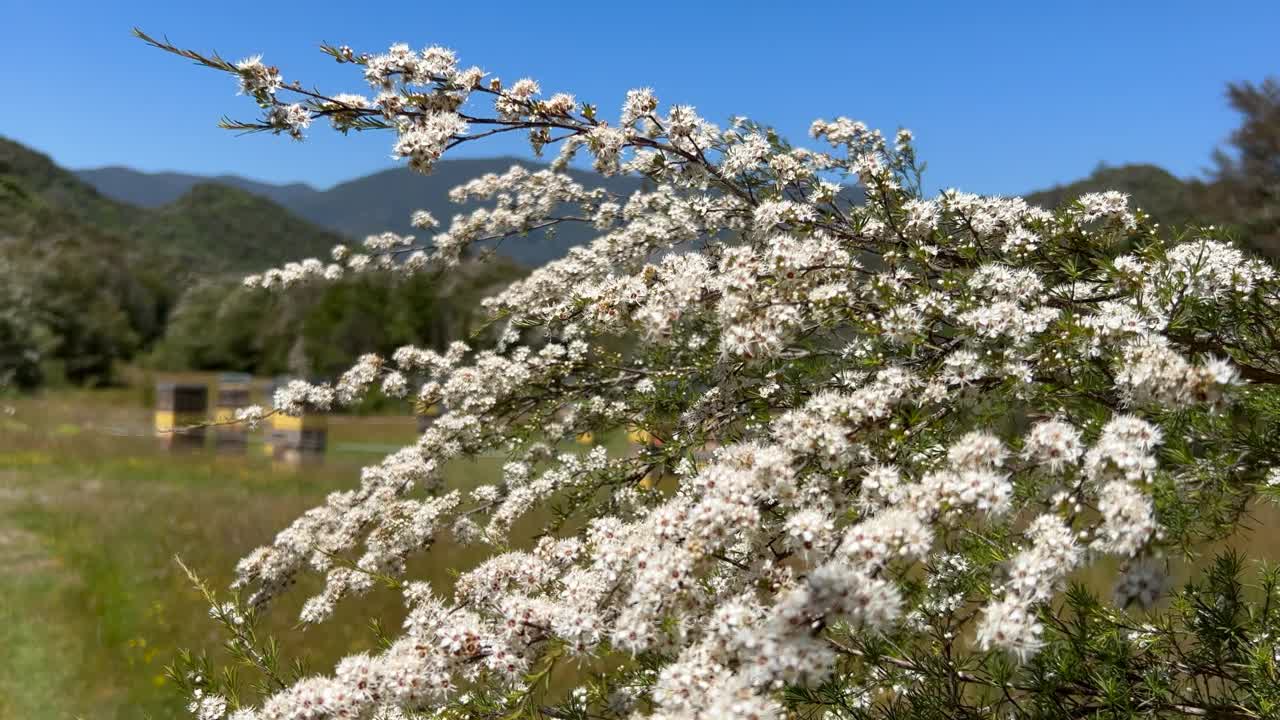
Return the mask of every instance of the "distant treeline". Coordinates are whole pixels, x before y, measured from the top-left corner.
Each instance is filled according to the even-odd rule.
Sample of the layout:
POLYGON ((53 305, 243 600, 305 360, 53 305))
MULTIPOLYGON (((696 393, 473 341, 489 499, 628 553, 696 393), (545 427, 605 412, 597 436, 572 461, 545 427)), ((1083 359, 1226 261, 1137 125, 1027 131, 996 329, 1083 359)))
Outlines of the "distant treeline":
POLYGON ((228 370, 264 375, 290 374, 311 377, 335 377, 348 368, 360 353, 375 352, 387 355, 406 343, 442 349, 451 341, 485 334, 484 317, 476 310, 485 294, 524 274, 516 265, 501 260, 488 263, 469 263, 458 272, 440 276, 406 276, 383 272, 352 275, 336 282, 272 291, 244 288, 238 281, 210 280, 188 290, 171 312, 166 330, 146 359, 146 365, 167 370, 228 370))

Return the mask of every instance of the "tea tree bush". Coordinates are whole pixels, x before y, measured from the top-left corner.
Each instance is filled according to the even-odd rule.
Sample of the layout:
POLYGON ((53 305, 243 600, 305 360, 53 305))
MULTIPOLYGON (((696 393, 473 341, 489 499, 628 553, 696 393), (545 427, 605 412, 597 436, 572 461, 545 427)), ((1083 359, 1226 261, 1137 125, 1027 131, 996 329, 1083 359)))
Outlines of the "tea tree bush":
POLYGON ((447 408, 416 443, 365 469, 356 487, 333 495, 240 562, 234 592, 216 598, 212 614, 228 631, 233 673, 192 655, 173 670, 198 718, 670 718, 1275 717, 1280 708, 1277 570, 1234 552, 1209 553, 1261 499, 1277 497, 1280 283, 1273 269, 1206 227, 1163 239, 1121 193, 1088 194, 1055 211, 951 190, 925 198, 909 131, 890 138, 844 117, 812 124, 823 151, 794 147, 765 127, 740 118, 718 128, 686 105, 663 106, 649 89, 628 91, 617 115, 525 79, 506 84, 437 47, 372 55, 326 46, 331 57, 364 75, 369 94, 321 94, 254 58, 234 64, 144 37, 154 45, 233 75, 263 115, 226 127, 301 137, 322 120, 342 131, 388 129, 397 155, 423 173, 449 148, 499 133, 526 133, 536 151, 557 151, 553 169, 480 176, 452 193, 492 203, 442 224, 423 213, 414 218, 426 241, 387 235, 246 279, 250 286, 273 288, 330 280, 369 268, 444 274, 477 242, 561 223, 591 223, 600 236, 484 301, 502 342, 482 352, 457 342, 443 353, 412 347, 364 357, 332 386, 297 382, 276 394, 274 412, 325 411, 377 391, 447 408), (375 652, 350 656, 314 675, 291 665, 254 623, 303 573, 323 577, 323 590, 305 603, 299 621, 313 626, 379 584, 402 591, 409 617, 375 652), (453 588, 430 587, 404 571, 443 537, 489 548, 488 560, 460 571, 453 588), (587 189, 556 172, 581 154, 600 172, 643 174, 647 189, 625 198, 587 189), (466 489, 441 487, 441 466, 485 451, 508 456, 501 481, 466 489), (568 439, 628 430, 653 440, 628 453, 564 451, 568 439), (548 519, 532 544, 512 542, 512 525, 525 517, 548 519), (1116 587, 1101 596, 1080 580, 1102 574, 1116 587), (866 192, 857 204, 840 191, 855 184, 866 192), (1192 579, 1175 589, 1167 576, 1186 570, 1192 579))

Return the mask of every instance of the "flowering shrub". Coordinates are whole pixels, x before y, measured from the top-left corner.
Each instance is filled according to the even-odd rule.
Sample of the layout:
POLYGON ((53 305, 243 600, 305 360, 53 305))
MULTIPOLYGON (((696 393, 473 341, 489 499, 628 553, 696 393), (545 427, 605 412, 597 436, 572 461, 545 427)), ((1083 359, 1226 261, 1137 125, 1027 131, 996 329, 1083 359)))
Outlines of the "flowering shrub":
POLYGON ((259 676, 262 692, 190 655, 173 671, 200 720, 441 717, 665 718, 1274 717, 1280 710, 1280 579, 1275 569, 1230 552, 1204 557, 1262 497, 1278 498, 1280 278, 1207 228, 1164 237, 1119 193, 1089 194, 1055 211, 954 191, 924 198, 909 131, 890 140, 845 117, 812 124, 824 152, 790 146, 769 129, 742 119, 717 128, 686 105, 663 108, 649 89, 628 92, 616 122, 566 93, 544 95, 532 79, 505 84, 436 47, 371 55, 325 47, 336 60, 362 70, 372 95, 324 95, 287 80, 256 58, 234 64, 143 37, 154 45, 232 74, 264 111, 261 120, 227 126, 299 136, 320 119, 341 130, 392 129, 396 154, 424 173, 449 148, 493 134, 527 132, 535 150, 559 146, 552 169, 483 176, 454 190, 455 199, 488 198, 492 205, 451 219, 414 218, 431 242, 386 235, 247 279, 263 289, 328 280, 376 266, 411 273, 446 270, 476 244, 559 223, 592 223, 600 237, 484 301, 502 336, 493 349, 403 347, 390 357, 366 356, 334 385, 296 382, 277 393, 274 412, 327 411, 377 391, 447 408, 416 442, 363 471, 358 487, 334 494, 239 563, 234 592, 212 608, 238 661, 259 676), (304 604, 300 621, 315 625, 378 584, 402 590, 409 616, 379 652, 350 656, 319 676, 290 671, 254 624, 302 573, 323 576, 323 590, 304 604), (492 550, 447 592, 405 576, 406 563, 444 536, 492 550), (500 482, 464 489, 442 487, 443 465, 484 451, 508 457, 500 482), (650 189, 617 198, 556 172, 584 152, 600 173, 640 173, 650 189), (564 451, 574 437, 628 431, 653 440, 628 453, 564 451), (512 525, 526 517, 549 518, 532 544, 512 542, 512 525), (572 667, 570 688, 546 682, 560 666, 572 667), (1114 580, 1114 598, 1095 595, 1098 576, 1114 580), (1175 592, 1167 577, 1176 571, 1192 578, 1175 592))

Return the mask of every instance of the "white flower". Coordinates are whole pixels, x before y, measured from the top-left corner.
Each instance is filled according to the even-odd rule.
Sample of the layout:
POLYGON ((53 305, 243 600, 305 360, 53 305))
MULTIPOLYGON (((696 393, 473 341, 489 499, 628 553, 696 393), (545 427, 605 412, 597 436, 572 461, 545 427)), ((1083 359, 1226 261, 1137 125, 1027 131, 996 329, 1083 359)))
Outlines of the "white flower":
POLYGON ((197 720, 221 720, 225 717, 227 708, 227 701, 224 697, 217 695, 208 695, 192 701, 188 706, 188 711, 194 714, 197 720))
POLYGON ((244 94, 255 95, 260 93, 272 95, 282 86, 283 82, 277 67, 263 65, 260 55, 244 59, 235 64, 240 81, 240 92, 244 94))
POLYGON ((303 137, 303 130, 310 126, 312 119, 310 111, 304 106, 300 104, 291 104, 287 105, 274 105, 267 113, 267 123, 276 132, 284 132, 299 140, 303 137))
POLYGON ((444 151, 448 142, 456 137, 463 135, 468 129, 468 125, 458 114, 451 112, 435 112, 420 118, 400 129, 399 137, 394 150, 396 156, 408 159, 411 168, 420 172, 429 173, 435 162, 444 151))
POLYGON ((264 409, 258 405, 250 405, 236 409, 233 416, 236 422, 244 422, 250 430, 256 429, 262 420, 265 414, 264 409))
POLYGON ((1002 650, 1012 655, 1020 662, 1025 662, 1038 653, 1043 645, 1041 637, 1043 628, 1028 603, 1017 595, 1011 595, 988 605, 978 623, 976 639, 978 647, 984 650, 1002 650))
POLYGON ((1061 473, 1066 468, 1075 464, 1084 452, 1079 431, 1068 423, 1055 419, 1040 422, 1032 427, 1025 440, 1023 450, 1023 457, 1045 467, 1052 473, 1061 473))
POLYGON ((626 126, 633 125, 640 119, 657 109, 658 102, 651 89, 644 88, 628 91, 624 105, 619 125, 626 126))
POLYGON ((1108 483, 1099 491, 1098 508, 1103 516, 1103 522, 1094 545, 1098 549, 1124 557, 1134 556, 1155 534, 1157 529, 1152 504, 1148 497, 1126 482, 1117 480, 1108 483))
POLYGON ((1136 227, 1136 220, 1129 211, 1128 206, 1129 195, 1114 191, 1108 191, 1099 193, 1088 193, 1078 198, 1079 209, 1075 213, 1077 218, 1082 222, 1090 222, 1105 218, 1112 219, 1129 229, 1136 227))
POLYGON ((431 229, 437 227, 439 223, 429 211, 423 210, 417 210, 412 214, 411 221, 413 227, 421 229, 431 229))

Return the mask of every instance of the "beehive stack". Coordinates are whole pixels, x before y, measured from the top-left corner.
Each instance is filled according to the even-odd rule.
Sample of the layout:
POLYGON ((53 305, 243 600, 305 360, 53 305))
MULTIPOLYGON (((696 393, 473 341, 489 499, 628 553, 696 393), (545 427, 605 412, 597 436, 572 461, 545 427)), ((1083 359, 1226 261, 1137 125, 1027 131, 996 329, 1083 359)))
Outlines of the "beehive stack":
MULTIPOLYGON (((327 445, 327 419, 324 415, 316 413, 307 413, 299 416, 276 414, 271 417, 267 440, 264 449, 267 454, 277 458, 320 455, 324 453, 327 445)), ((277 380, 277 386, 288 380, 277 380)))
POLYGON ((270 441, 274 451, 285 450, 295 450, 306 453, 324 453, 327 443, 327 423, 324 415, 310 414, 295 416, 279 414, 272 416, 270 441))
POLYGON ((208 389, 204 384, 163 382, 156 385, 155 398, 155 429, 158 437, 168 446, 202 446, 206 437, 203 425, 208 420, 208 389))
POLYGON ((236 374, 226 374, 219 379, 215 409, 215 430, 214 435, 215 447, 220 450, 243 450, 247 445, 249 429, 246 423, 235 421, 236 411, 251 404, 251 380, 248 376, 236 374))

